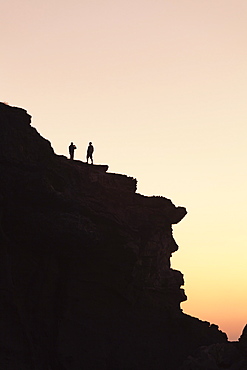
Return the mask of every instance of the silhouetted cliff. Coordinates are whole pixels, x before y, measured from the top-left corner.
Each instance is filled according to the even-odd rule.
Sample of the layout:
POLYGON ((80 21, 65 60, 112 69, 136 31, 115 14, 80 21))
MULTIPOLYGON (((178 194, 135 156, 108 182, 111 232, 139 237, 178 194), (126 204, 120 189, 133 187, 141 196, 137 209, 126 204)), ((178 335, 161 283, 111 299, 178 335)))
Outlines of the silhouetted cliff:
POLYGON ((170 200, 162 197, 147 197, 136 193, 136 179, 123 175, 108 173, 108 165, 88 165, 80 161, 72 161, 63 156, 55 155, 51 145, 30 124, 31 118, 25 110, 0 103, 0 214, 1 218, 0 231, 0 279, 1 300, 0 307, 0 369, 17 370, 142 369, 178 369, 187 356, 200 346, 226 342, 226 335, 218 330, 216 326, 181 313, 180 304, 185 298, 182 273, 170 268, 170 255, 179 248, 172 236, 172 224, 178 223, 186 214, 185 208, 174 206, 170 200))

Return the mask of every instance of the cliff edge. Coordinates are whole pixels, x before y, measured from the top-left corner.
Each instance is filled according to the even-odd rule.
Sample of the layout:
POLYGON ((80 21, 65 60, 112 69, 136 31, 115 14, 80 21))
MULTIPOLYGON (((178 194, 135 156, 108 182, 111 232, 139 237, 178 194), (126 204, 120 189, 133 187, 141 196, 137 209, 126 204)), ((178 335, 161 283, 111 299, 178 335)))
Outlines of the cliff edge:
POLYGON ((109 173, 107 165, 90 165, 55 154, 49 141, 43 138, 31 125, 31 117, 25 110, 0 103, 0 240, 1 244, 0 289, 2 298, 0 305, 0 369, 19 370, 144 369, 178 369, 189 355, 200 346, 206 346, 226 342, 226 335, 215 326, 183 314, 179 304, 186 299, 182 273, 171 268, 170 257, 178 248, 172 234, 172 224, 178 223, 186 214, 185 207, 176 207, 170 200, 163 197, 148 197, 136 193, 136 179, 124 175, 109 173))

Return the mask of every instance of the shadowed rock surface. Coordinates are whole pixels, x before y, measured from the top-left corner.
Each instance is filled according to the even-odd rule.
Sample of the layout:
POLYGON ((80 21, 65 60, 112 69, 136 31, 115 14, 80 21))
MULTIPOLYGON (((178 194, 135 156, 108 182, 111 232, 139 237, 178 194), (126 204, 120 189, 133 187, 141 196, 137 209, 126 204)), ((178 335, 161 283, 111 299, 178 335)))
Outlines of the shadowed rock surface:
POLYGON ((182 367, 180 367, 180 370, 218 370, 222 369, 235 370, 247 370, 247 327, 246 325, 240 338, 238 342, 217 343, 209 346, 203 346, 199 347, 196 351, 185 360, 182 367))
POLYGON ((106 165, 88 165, 80 161, 72 161, 63 156, 56 155, 51 146, 30 124, 31 118, 25 110, 0 103, 0 240, 1 244, 0 255, 0 370, 28 370, 137 369, 178 369, 186 359, 190 355, 201 346, 211 346, 217 343, 226 343, 226 335, 215 326, 184 314, 179 306, 186 298, 183 288, 183 274, 170 268, 170 256, 178 247, 172 235, 172 224, 178 223, 186 214, 185 207, 176 207, 170 200, 163 197, 147 197, 136 193, 136 179, 124 175, 109 173, 106 165))

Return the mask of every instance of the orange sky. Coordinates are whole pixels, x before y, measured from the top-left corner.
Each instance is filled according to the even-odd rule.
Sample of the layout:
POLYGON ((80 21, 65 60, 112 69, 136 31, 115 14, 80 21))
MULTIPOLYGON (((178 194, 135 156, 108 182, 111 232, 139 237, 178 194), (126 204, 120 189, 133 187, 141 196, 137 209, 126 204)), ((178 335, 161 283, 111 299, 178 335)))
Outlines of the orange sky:
POLYGON ((219 325, 222 330, 228 333, 230 339, 237 339, 247 321, 247 276, 245 267, 247 258, 246 241, 246 176, 247 60, 247 0, 103 0, 70 0, 24 1, 10 0, 1 5, 1 70, 1 100, 26 109, 33 117, 32 123, 42 135, 50 140, 56 153, 67 155, 67 147, 72 140, 77 144, 76 158, 84 160, 88 142, 92 141, 95 147, 95 163, 108 163, 112 172, 124 173, 138 178, 138 192, 147 195, 162 195, 187 208, 188 214, 180 224, 174 226, 174 235, 181 249, 172 256, 172 266, 184 273, 186 293, 189 299, 183 305, 184 312, 219 325))

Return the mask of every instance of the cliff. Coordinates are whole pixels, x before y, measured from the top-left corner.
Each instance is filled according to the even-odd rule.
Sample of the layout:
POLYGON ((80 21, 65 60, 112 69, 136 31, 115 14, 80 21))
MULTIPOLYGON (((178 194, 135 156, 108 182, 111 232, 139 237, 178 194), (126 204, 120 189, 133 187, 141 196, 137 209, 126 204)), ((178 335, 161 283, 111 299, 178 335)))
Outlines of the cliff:
POLYGON ((44 139, 30 124, 32 119, 25 110, 0 103, 0 240, 1 244, 0 289, 1 294, 0 313, 0 369, 12 370, 151 369, 178 369, 188 355, 201 346, 207 346, 226 342, 226 335, 210 324, 184 314, 180 308, 180 303, 186 299, 183 287, 183 275, 170 267, 170 257, 178 248, 172 234, 172 224, 178 223, 186 214, 185 207, 176 207, 170 200, 163 197, 147 197, 136 193, 136 179, 124 175, 109 173, 107 165, 88 165, 80 161, 73 161, 55 154, 49 141, 44 139))

